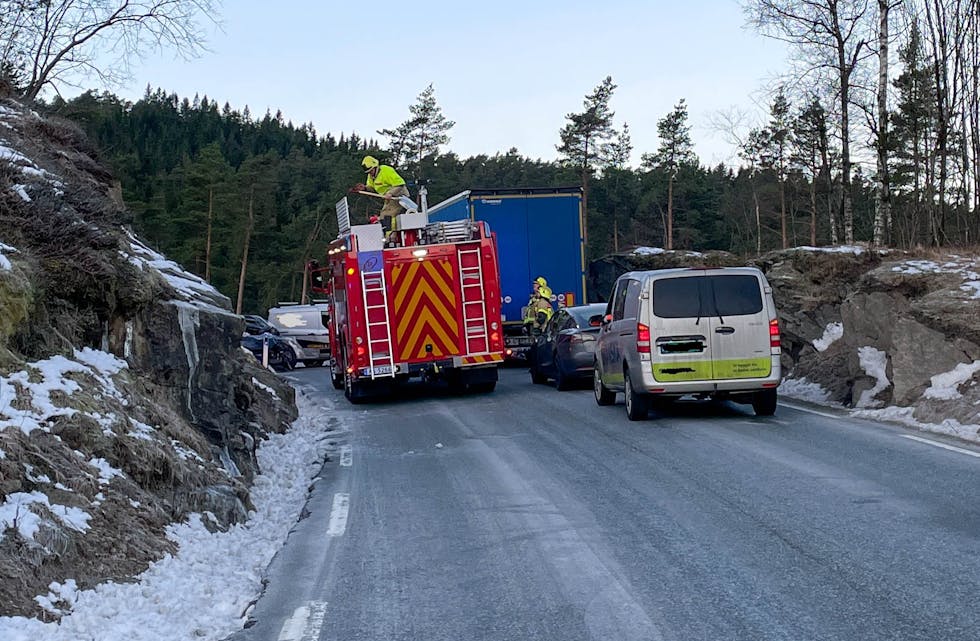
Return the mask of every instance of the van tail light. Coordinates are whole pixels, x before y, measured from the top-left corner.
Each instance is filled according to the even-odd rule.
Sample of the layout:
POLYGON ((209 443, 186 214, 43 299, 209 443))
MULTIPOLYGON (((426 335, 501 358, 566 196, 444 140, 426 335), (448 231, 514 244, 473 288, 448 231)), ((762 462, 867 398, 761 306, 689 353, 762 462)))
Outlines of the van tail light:
POLYGON ((650 331, 649 327, 641 323, 637 323, 637 351, 640 353, 650 354, 650 331))
POLYGON ((769 326, 770 344, 772 348, 779 348, 781 345, 781 339, 778 319, 776 318, 770 320, 769 326))

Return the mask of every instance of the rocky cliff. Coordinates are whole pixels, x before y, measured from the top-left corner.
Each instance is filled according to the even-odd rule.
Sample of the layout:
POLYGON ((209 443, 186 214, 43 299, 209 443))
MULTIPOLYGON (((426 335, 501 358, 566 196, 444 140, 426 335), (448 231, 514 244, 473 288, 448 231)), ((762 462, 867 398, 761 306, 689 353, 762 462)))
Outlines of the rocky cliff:
POLYGON ((772 285, 781 321, 784 380, 781 393, 851 407, 867 415, 894 419, 969 440, 980 441, 980 263, 976 254, 930 251, 914 253, 856 247, 804 248, 770 253, 751 262, 726 253, 670 252, 646 247, 631 253, 605 257, 590 266, 590 283, 597 299, 607 296, 616 277, 624 271, 706 265, 710 266, 755 265, 763 270, 772 285))
POLYGON ((33 597, 47 593, 52 582, 72 577, 80 588, 133 576, 171 549, 164 527, 199 512, 217 529, 244 519, 250 506, 248 485, 257 472, 255 444, 270 433, 285 431, 296 415, 292 391, 239 348, 243 320, 230 312, 229 301, 206 283, 147 247, 128 228, 129 217, 111 178, 80 131, 69 123, 45 118, 13 102, 0 100, 0 614, 57 615, 57 602, 33 597))

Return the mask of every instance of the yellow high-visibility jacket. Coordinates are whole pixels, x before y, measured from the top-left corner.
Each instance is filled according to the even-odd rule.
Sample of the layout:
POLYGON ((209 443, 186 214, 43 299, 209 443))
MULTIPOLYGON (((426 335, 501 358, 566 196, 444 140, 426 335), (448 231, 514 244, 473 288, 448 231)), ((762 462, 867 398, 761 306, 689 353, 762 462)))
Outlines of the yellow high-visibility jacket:
POLYGON ((368 176, 366 185, 370 189, 374 190, 376 193, 384 195, 387 191, 396 186, 405 185, 404 179, 391 166, 385 165, 381 165, 376 177, 368 176))

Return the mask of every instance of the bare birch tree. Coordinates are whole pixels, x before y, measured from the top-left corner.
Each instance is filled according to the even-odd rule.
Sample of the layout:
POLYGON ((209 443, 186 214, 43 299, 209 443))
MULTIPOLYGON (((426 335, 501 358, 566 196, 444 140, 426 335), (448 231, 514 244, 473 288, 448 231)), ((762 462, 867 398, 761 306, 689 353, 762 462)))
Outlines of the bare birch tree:
POLYGON ((860 62, 870 54, 867 45, 867 23, 871 0, 746 0, 744 7, 750 23, 762 34, 791 44, 798 50, 801 67, 796 71, 799 77, 827 74, 838 100, 841 147, 841 212, 843 220, 844 243, 854 242, 854 227, 851 191, 851 133, 850 112, 855 72, 860 62))
POLYGON ((186 57, 193 57, 203 51, 204 35, 201 22, 214 21, 218 0, 0 0, 0 63, 6 74, 22 80, 21 96, 32 101, 47 87, 69 86, 81 79, 94 77, 105 85, 115 85, 126 79, 132 59, 151 50, 171 49, 186 57))

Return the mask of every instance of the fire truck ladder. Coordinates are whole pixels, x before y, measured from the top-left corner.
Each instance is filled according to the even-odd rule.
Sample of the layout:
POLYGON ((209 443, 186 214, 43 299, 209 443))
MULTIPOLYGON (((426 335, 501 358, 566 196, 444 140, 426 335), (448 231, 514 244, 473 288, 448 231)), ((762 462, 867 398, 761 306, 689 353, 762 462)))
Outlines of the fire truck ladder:
POLYGON ((459 249, 458 256, 461 287, 461 293, 467 353, 484 353, 489 352, 489 345, 481 251, 479 246, 475 249, 459 249), (470 346, 472 341, 477 341, 477 348, 472 350, 470 346), (466 266, 467 257, 476 263, 466 266))
POLYGON ((387 291, 384 279, 384 271, 377 271, 361 272, 361 282, 365 308, 365 312, 370 376, 372 380, 382 375, 376 370, 387 365, 388 371, 385 376, 394 376, 395 369, 390 330, 387 291), (382 310, 383 320, 378 319, 379 314, 371 315, 374 310, 382 310))

